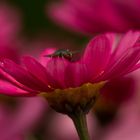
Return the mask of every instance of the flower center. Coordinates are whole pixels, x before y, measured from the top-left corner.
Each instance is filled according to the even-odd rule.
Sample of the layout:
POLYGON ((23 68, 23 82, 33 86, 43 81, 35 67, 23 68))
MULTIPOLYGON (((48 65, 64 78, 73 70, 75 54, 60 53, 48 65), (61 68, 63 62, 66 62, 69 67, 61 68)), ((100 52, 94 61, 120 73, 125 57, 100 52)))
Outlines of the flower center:
POLYGON ((80 108, 83 112, 87 113, 91 108, 94 104, 96 99, 99 94, 99 90, 103 87, 104 83, 105 82, 99 82, 101 83, 90 84, 92 83, 87 83, 79 87, 74 88, 62 89, 57 89, 50 93, 40 93, 40 97, 41 96, 45 97, 48 101, 51 107, 55 109, 57 111, 66 114, 70 114, 76 111, 74 110, 80 108))
POLYGON ((52 54, 46 55, 48 57, 54 57, 52 58, 59 57, 64 58, 70 60, 72 60, 73 54, 73 52, 72 52, 67 49, 66 50, 64 49, 60 49, 56 51, 52 54))

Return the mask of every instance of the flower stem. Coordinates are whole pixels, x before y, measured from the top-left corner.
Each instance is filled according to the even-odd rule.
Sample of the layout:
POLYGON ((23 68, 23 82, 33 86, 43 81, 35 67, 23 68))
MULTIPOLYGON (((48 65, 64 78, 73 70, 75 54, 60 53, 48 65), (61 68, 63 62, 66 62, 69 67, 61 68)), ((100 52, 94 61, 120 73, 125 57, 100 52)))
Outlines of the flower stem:
POLYGON ((86 118, 86 114, 81 111, 76 113, 75 113, 71 115, 69 115, 73 121, 73 122, 75 126, 80 139, 81 140, 90 140, 89 134, 88 131, 86 118))

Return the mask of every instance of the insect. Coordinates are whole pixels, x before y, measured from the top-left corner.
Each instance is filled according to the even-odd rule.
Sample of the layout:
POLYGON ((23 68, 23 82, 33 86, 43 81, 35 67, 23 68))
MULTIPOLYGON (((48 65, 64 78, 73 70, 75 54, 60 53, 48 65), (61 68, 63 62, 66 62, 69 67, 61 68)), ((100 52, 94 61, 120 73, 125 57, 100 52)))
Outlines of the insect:
POLYGON ((52 54, 46 55, 44 56, 51 57, 58 57, 65 58, 69 60, 71 60, 73 56, 73 52, 69 51, 68 49, 64 50, 65 49, 61 49, 56 51, 52 54))

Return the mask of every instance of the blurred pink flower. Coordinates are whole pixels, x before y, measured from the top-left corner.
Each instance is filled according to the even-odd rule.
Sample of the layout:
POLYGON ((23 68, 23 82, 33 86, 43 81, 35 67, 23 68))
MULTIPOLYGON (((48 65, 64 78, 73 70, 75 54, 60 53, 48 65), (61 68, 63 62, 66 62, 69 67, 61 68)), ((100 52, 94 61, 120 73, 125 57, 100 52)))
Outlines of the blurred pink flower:
POLYGON ((21 21, 19 14, 20 12, 17 11, 16 8, 14 8, 3 2, 1 2, 0 5, 0 60, 4 58, 8 58, 13 60, 17 62, 19 58, 19 52, 16 51, 18 51, 17 46, 18 39, 17 38, 17 34, 19 33, 21 25, 21 21))
POLYGON ((133 98, 134 93, 136 89, 136 80, 134 76, 128 76, 126 77, 121 78, 117 79, 114 79, 106 83, 102 89, 101 88, 101 93, 104 99, 107 102, 111 101, 114 104, 119 105, 125 101, 129 100, 132 96, 133 98))
POLYGON ((123 32, 129 30, 129 29, 140 28, 139 23, 138 24, 140 14, 139 5, 139 0, 123 0, 125 1, 117 0, 106 0, 76 0, 78 1, 72 0, 62 0, 59 2, 54 2, 51 6, 47 7, 47 12, 50 17, 51 18, 58 24, 63 25, 63 26, 76 31, 81 32, 85 34, 93 34, 99 32, 112 31, 123 32), (127 17, 125 16, 126 15, 122 16, 126 11, 127 17), (134 17, 135 21, 131 19, 134 17))
POLYGON ((43 92, 50 92, 56 89, 60 89, 73 88, 78 87, 86 83, 95 83, 108 80, 115 78, 120 77, 133 71, 139 68, 140 52, 140 47, 139 40, 140 32, 134 32, 130 31, 123 36, 119 38, 116 34, 111 33, 105 34, 98 36, 91 40, 86 48, 84 53, 82 57, 78 60, 72 62, 73 54, 68 50, 61 50, 57 51, 52 49, 47 49, 43 54, 42 58, 40 62, 37 61, 33 58, 29 56, 23 58, 23 63, 25 67, 19 65, 8 59, 6 59, 1 63, 1 67, 5 73, 5 77, 13 84, 23 90, 21 91, 15 89, 15 94, 11 93, 11 88, 9 91, 9 95, 18 95, 33 96, 36 94, 43 92))
POLYGON ((134 28, 136 28, 140 29, 140 7, 139 9, 140 5, 140 0, 122 0, 124 1, 120 0, 114 0, 113 3, 114 1, 114 5, 117 7, 115 7, 120 13, 123 17, 124 18, 126 18, 134 28))
POLYGON ((2 44, 1 43, 0 41, 0 60, 4 60, 2 59, 6 58, 10 59, 16 62, 19 62, 19 52, 17 48, 16 47, 16 46, 9 45, 8 47, 8 45, 6 46, 2 44))
MULTIPOLYGON (((13 8, 6 3, 2 2, 0 4, 0 60, 2 60, 6 58, 13 60, 13 61, 18 63, 19 61, 19 54, 20 56, 19 50, 18 50, 16 41, 17 39, 17 34, 19 31, 20 24, 20 20, 18 14, 18 12, 13 8)), ((0 83, 2 84, 1 89, 1 93, 3 89, 4 91, 5 89, 5 85, 9 84, 8 88, 14 87, 12 85, 6 82, 4 77, 1 73, 0 75, 0 83)), ((1 72, 1 68, 0 70, 1 72)))
POLYGON ((18 99, 18 100, 20 103, 16 109, 15 110, 11 110, 6 103, 6 101, 3 105, 1 102, 0 107, 0 130, 1 140, 9 140, 12 138, 15 140, 22 140, 22 139, 24 140, 25 138, 37 123, 40 118, 41 118, 42 114, 42 112, 46 109, 46 103, 42 98, 36 97, 31 97, 33 98, 18 99))
POLYGON ((130 101, 136 94, 137 89, 136 82, 137 82, 135 77, 131 75, 123 77, 116 79, 111 80, 104 85, 100 92, 101 94, 95 104, 93 109, 94 113, 95 114, 97 118, 99 123, 103 126, 105 126, 111 123, 115 118, 118 111, 125 103, 130 101))
POLYGON ((96 139, 105 140, 134 140, 138 140, 140 139, 140 135, 139 131, 140 127, 140 123, 139 118, 140 112, 138 104, 136 100, 137 96, 134 97, 136 98, 133 98, 123 105, 120 109, 117 116, 115 121, 113 122, 108 126, 104 128, 99 130, 99 137, 96 137, 96 139))
POLYGON ((101 119, 107 119, 107 121, 106 125, 97 125, 96 131, 94 131, 95 135, 93 139, 106 140, 119 140, 117 139, 124 140, 139 140, 140 136, 139 129, 139 117, 140 113, 139 102, 140 98, 139 93, 140 73, 140 71, 138 70, 130 74, 129 77, 125 77, 118 80, 113 80, 106 84, 102 90, 102 94, 101 99, 99 98, 100 102, 96 101, 98 108, 93 108, 95 109, 101 113, 100 115, 101 119), (110 112, 115 112, 114 117, 112 120, 109 118, 109 113, 112 113, 110 112), (117 108, 117 113, 116 111, 117 108))
POLYGON ((16 38, 18 33, 19 33, 21 26, 21 20, 19 15, 20 15, 19 9, 18 11, 15 7, 13 7, 8 5, 7 3, 1 2, 0 5, 0 43, 6 45, 8 44, 15 39, 15 36, 16 38))

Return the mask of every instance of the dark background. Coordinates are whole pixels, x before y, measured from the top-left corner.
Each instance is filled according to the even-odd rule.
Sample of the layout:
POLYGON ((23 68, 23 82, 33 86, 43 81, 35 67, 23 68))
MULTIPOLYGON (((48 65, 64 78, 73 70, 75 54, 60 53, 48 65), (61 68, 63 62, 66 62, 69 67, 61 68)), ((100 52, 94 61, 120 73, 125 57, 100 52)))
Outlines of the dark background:
POLYGON ((12 5, 16 6, 21 12, 23 20, 23 25, 22 34, 23 34, 28 38, 32 38, 32 39, 39 36, 40 35, 44 34, 45 36, 46 34, 49 35, 51 37, 56 38, 60 40, 68 39, 72 40, 76 43, 81 44, 83 44, 83 42, 87 42, 87 37, 84 37, 83 35, 76 33, 73 32, 63 28, 58 25, 50 20, 50 19, 47 15, 47 7, 54 1, 52 0, 9 0, 9 3, 12 5))

